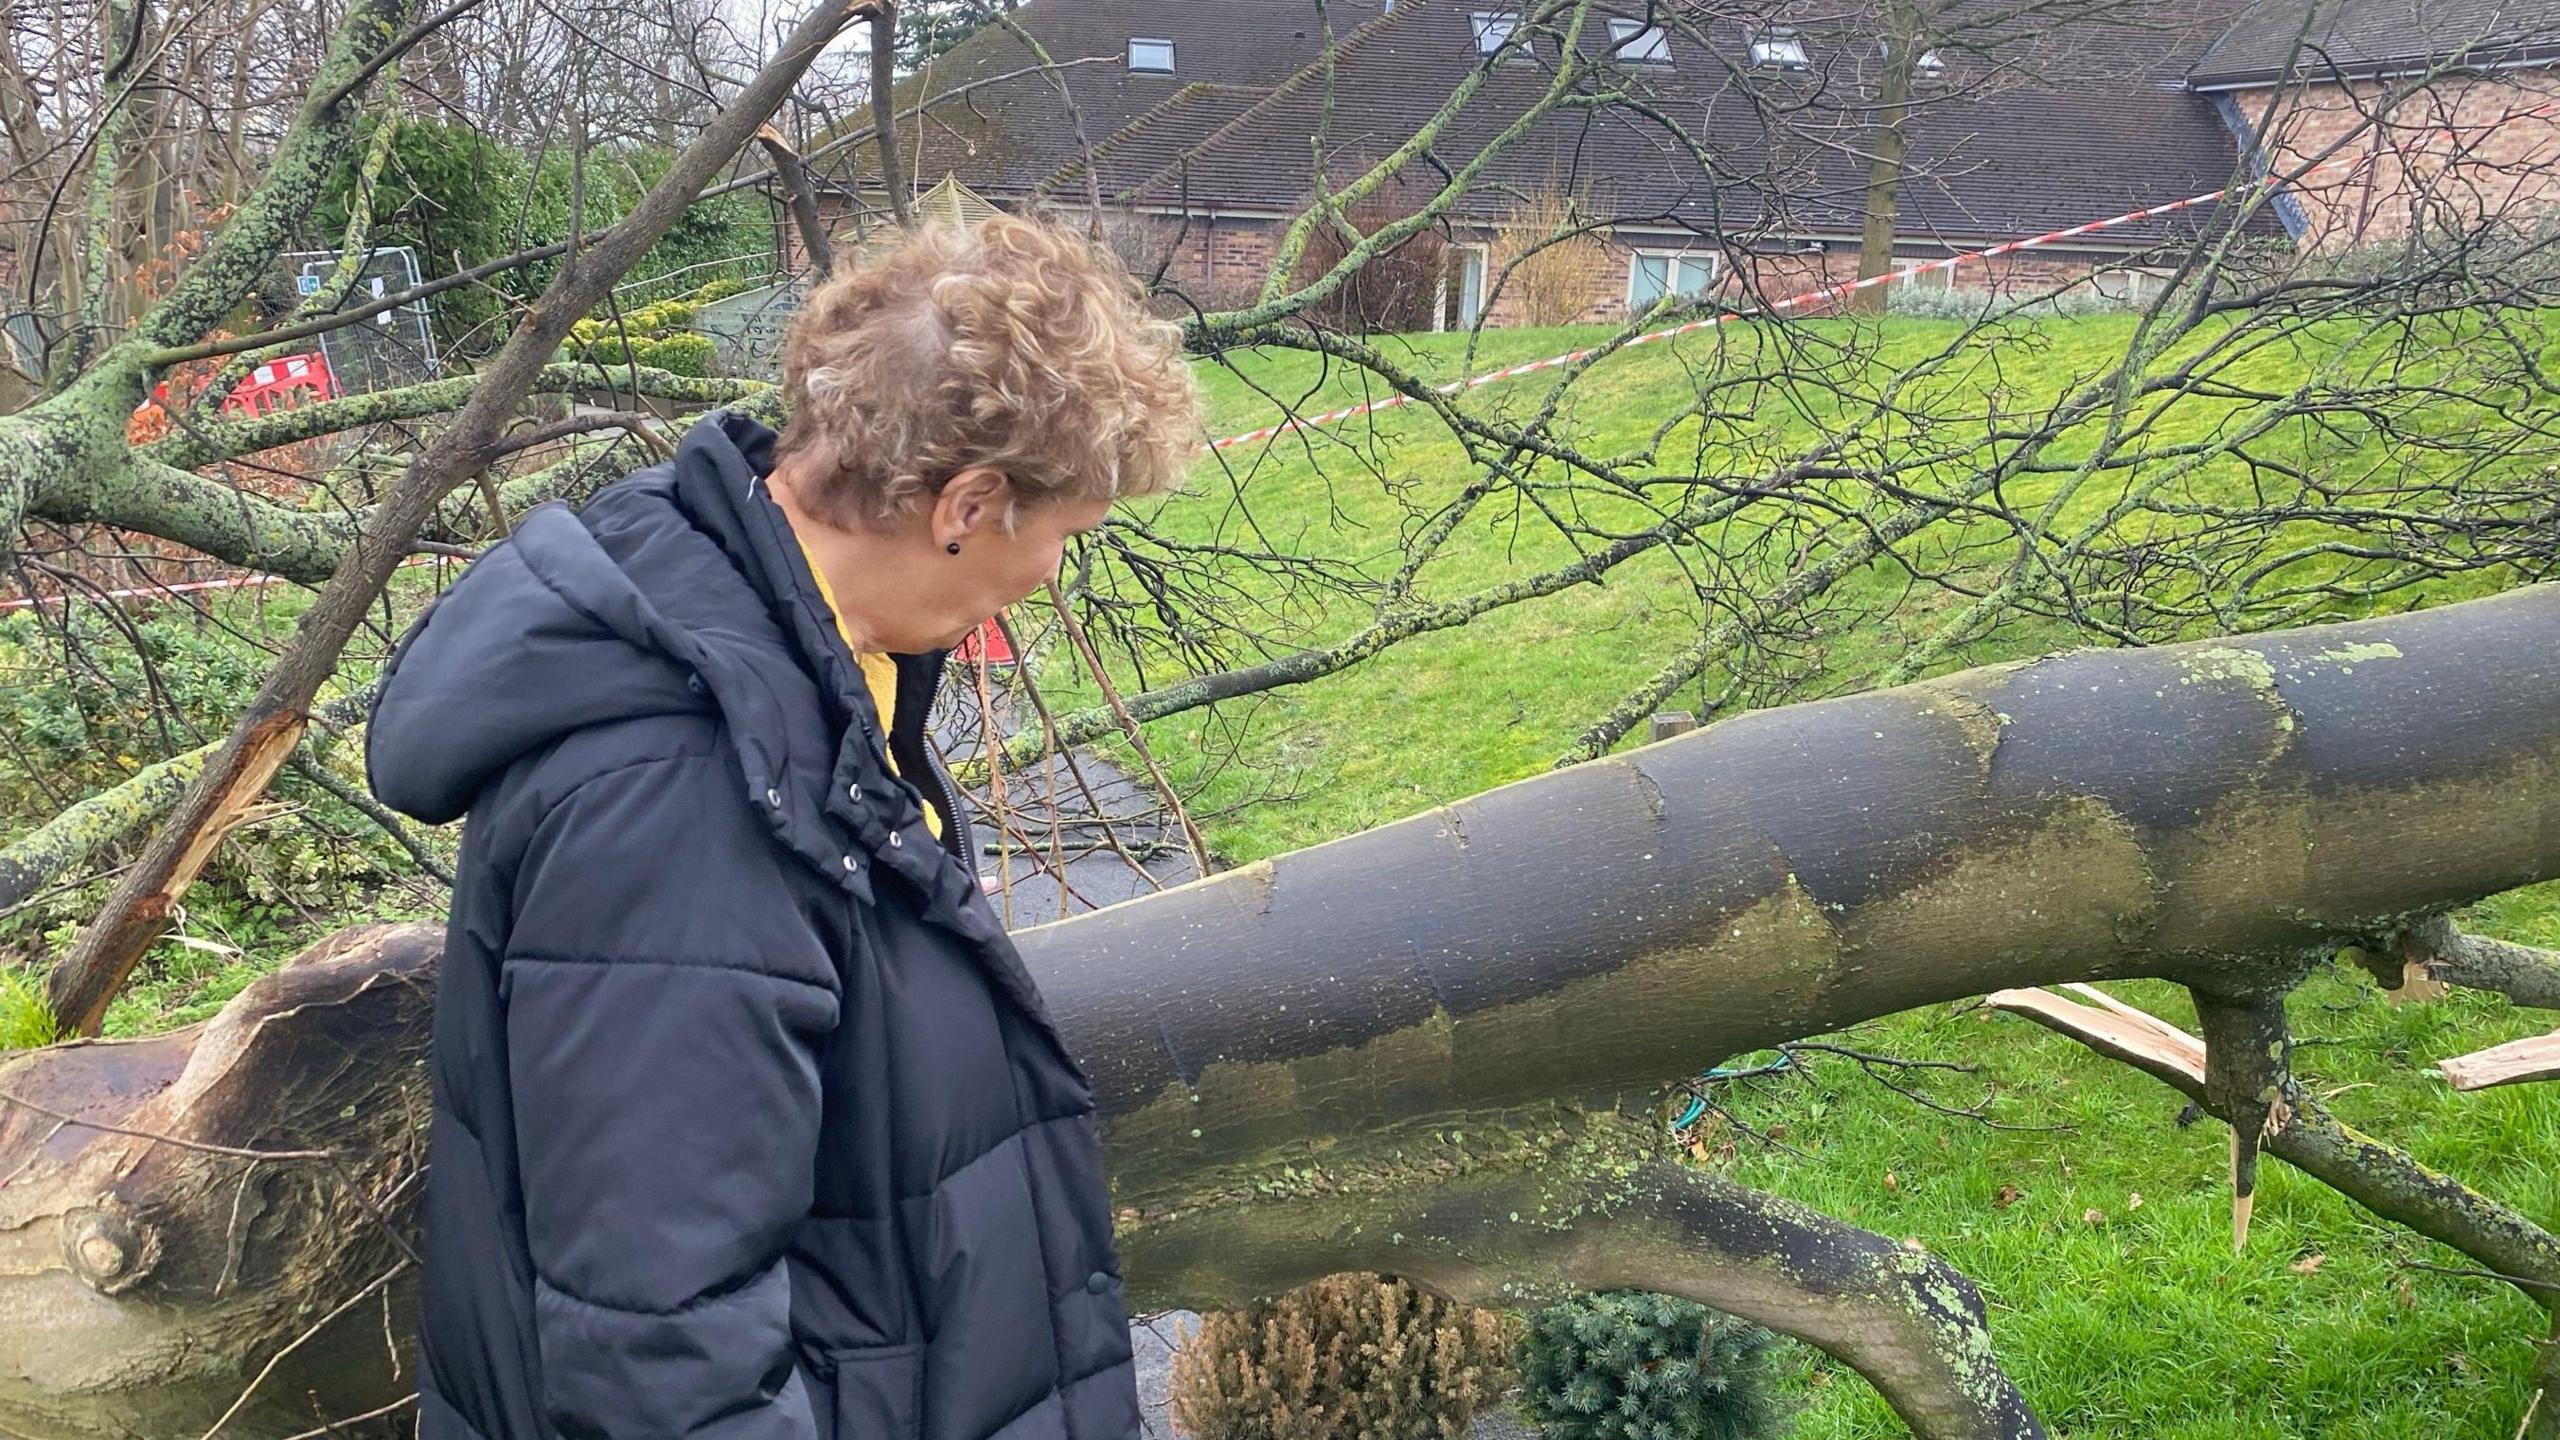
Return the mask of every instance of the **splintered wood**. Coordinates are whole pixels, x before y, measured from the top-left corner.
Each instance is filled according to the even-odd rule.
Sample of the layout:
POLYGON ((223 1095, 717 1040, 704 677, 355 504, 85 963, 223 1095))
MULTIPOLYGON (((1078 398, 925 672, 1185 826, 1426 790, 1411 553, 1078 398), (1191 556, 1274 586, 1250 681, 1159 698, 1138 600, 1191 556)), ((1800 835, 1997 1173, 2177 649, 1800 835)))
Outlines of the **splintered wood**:
POLYGON ((2456 1091, 2473 1091, 2502 1085, 2560 1078, 2560 1032, 2513 1041, 2481 1051, 2440 1061, 2436 1067, 2456 1091))
POLYGON ((2137 1066, 2165 1080, 2177 1074, 2200 1086, 2205 1074, 2205 1046, 2201 1039, 2139 1009, 2119 1001, 2090 985, 2073 984, 2062 987, 2092 1003, 2083 1004, 2038 987, 2007 989, 1988 995, 1986 1002, 1994 1008, 2026 1016, 2105 1055, 2137 1066))

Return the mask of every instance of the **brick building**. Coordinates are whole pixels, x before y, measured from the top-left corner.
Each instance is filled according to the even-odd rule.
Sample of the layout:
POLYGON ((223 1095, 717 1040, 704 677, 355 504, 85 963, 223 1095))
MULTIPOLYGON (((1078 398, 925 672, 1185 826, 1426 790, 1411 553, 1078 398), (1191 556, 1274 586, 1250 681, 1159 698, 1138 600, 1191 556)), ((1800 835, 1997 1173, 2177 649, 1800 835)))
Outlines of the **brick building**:
MULTIPOLYGON (((1758 7, 1604 0, 1575 47, 1594 68, 1574 101, 1484 151, 1545 95, 1565 59, 1562 35, 1529 30, 1501 0, 1381 0, 1327 5, 1331 34, 1296 0, 1030 0, 1013 15, 1058 64, 1046 72, 1011 29, 983 29, 901 86, 900 106, 928 105, 900 131, 919 187, 949 176, 1000 205, 1082 212, 1098 201, 1123 251, 1207 309, 1236 305, 1261 286, 1280 234, 1325 183, 1336 186, 1415 137, 1463 84, 1476 90, 1407 173, 1430 186, 1466 176, 1447 223, 1437 318, 1443 324, 1614 320, 1670 291, 1774 297, 1857 274, 1880 115, 1892 113, 1891 19, 1918 16, 1921 38, 1905 51, 1892 259, 1900 265, 1957 254, 2223 188, 2290 165, 2360 125, 2385 139, 2361 165, 2328 165, 2241 221, 2258 240, 2326 245, 2406 233, 2419 214, 2476 214, 2543 198, 2553 111, 2518 120, 2553 78, 2516 7, 2540 7, 2560 37, 2560 0, 2318 0, 2340 14, 2314 26, 2302 0, 2086 0, 2020 7, 1975 0, 1761 0, 1758 7), (2366 112, 2416 65, 2428 83, 2375 126, 2366 112), (1566 212, 1587 233, 1510 268, 1566 212)), ((2040 290, 2074 280, 2139 291, 2189 236, 2226 218, 2208 204, 1905 283, 2040 290)), ((833 174, 835 214, 876 195, 866 146, 833 174)))
POLYGON ((2287 229, 2306 247, 2327 248, 2398 241, 2432 230, 2468 231, 2488 222, 2527 226, 2540 222, 2560 195, 2560 6, 2555 0, 2373 0, 2311 8, 2304 0, 2267 0, 2246 10, 2199 60, 2186 78, 2190 89, 2212 99, 2234 132, 2258 137, 2256 163, 2289 180, 2282 208, 2287 229))

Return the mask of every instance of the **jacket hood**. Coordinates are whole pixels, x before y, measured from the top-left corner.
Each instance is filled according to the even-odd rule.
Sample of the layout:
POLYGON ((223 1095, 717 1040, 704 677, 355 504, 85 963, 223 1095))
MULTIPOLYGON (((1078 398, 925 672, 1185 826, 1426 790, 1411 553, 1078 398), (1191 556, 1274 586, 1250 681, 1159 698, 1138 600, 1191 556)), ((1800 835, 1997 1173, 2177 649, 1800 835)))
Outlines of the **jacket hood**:
MULTIPOLYGON (((925 919, 969 938, 991 978, 1055 1038, 1037 987, 982 897, 973 861, 936 841, 915 788, 895 776, 859 665, 841 639, 786 517, 767 492, 775 433, 746 416, 714 411, 689 432, 672 459, 612 482, 577 513, 558 503, 537 508, 428 607, 385 666, 367 735, 368 780, 382 802, 427 824, 464 816, 487 786, 517 761, 583 728, 668 715, 716 717, 746 804, 786 849, 865 902, 875 899, 872 874, 885 869, 911 885, 925 919)), ((943 654, 900 658, 900 730, 919 753, 943 654)), ((966 841, 967 824, 956 816, 948 831, 966 841)))
POLYGON ((782 713, 792 701, 821 714, 820 696, 775 694, 776 687, 841 689, 850 677, 837 674, 822 688, 791 633, 789 576, 777 583, 764 563, 777 537, 752 533, 760 524, 791 544, 778 508, 754 491, 770 471, 773 431, 744 417, 717 411, 689 431, 674 458, 615 481, 578 513, 557 502, 536 508, 437 598, 395 650, 382 679, 367 734, 368 779, 382 802, 425 823, 444 824, 464 814, 485 785, 518 758, 583 727, 659 715, 725 711, 749 781, 761 788, 777 782, 796 747, 782 713))
POLYGON ((490 551, 441 596, 395 652, 376 698, 367 741, 368 777, 382 802, 427 824, 444 824, 464 814, 484 785, 518 757, 582 727, 654 714, 702 709, 707 702, 687 691, 688 671, 658 636, 663 623, 634 584, 565 508, 547 505, 527 516, 510 539, 490 551))

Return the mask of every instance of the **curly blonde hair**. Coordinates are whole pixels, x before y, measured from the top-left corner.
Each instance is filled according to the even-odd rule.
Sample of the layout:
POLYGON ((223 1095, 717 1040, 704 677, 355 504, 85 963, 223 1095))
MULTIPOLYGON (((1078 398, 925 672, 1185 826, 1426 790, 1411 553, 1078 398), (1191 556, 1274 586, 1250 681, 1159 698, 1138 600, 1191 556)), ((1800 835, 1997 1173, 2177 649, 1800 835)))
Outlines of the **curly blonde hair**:
POLYGON ((1017 504, 1138 496, 1175 489, 1198 438, 1198 398, 1175 324, 1149 316, 1140 289, 1118 262, 1060 226, 1000 213, 971 225, 928 224, 816 287, 789 328, 784 347, 784 386, 791 415, 776 457, 812 456, 800 501, 829 524, 887 523, 935 495, 958 470, 984 464, 1007 475, 1017 504))

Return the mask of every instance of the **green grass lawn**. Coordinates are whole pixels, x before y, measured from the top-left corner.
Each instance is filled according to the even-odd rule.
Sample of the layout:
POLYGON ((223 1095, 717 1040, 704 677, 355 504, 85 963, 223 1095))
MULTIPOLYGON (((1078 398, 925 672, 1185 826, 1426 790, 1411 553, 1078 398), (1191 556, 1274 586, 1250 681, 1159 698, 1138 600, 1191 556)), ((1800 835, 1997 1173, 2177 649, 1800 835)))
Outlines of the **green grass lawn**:
MULTIPOLYGON (((1591 723, 1700 632, 1699 608, 1684 569, 1716 558, 1693 546, 1682 556, 1658 549, 1585 586, 1398 644, 1384 660, 1261 699, 1245 766, 1230 764, 1228 726, 1193 714, 1154 726, 1152 740, 1187 786, 1202 786, 1214 848, 1239 862, 1357 830, 1545 768, 1591 723)), ((1916 404, 1940 409, 2031 408, 2103 372, 2135 334, 2132 316, 2021 324, 1970 339, 1955 321, 1812 322, 1772 335, 1736 325, 1609 357, 1569 391, 1552 429, 1590 453, 1621 458, 1650 450, 1648 470, 1753 481, 1839 425, 1846 406, 1829 382, 1845 371, 1868 389, 1903 374, 1916 404), (1718 414, 1656 429, 1694 394, 1704 372, 1760 377, 1719 395, 1718 414)), ((1403 563, 1408 537, 1478 471, 1437 416, 1411 405, 1229 451, 1196 469, 1188 493, 1142 511, 1150 528, 1189 544, 1323 556, 1375 585, 1403 563)), ((1857 682, 1952 620, 1961 602, 1944 589, 1912 586, 1899 566, 1877 561, 1833 588, 1819 633, 1799 640, 1780 687, 1758 680, 1745 702, 1806 698, 1857 682)), ((1281 399, 1310 414, 1387 393, 1365 372, 1303 353, 1245 352, 1201 364, 1213 435, 1269 424, 1281 399)), ((1447 599, 1572 560, 1576 544, 1508 493, 1467 517, 1414 579, 1424 599, 1447 599)), ((1258 569, 1222 569, 1221 618, 1254 631, 1265 653, 1340 640, 1370 618, 1369 599, 1293 589, 1258 569)), ((2146 398, 2130 409, 2155 450, 2205 439, 2253 413, 2242 400, 2194 395, 2146 398)), ((2300 345, 2258 347, 2217 377, 2226 383, 2281 390, 2314 373, 2350 374, 2373 357, 2342 339, 2340 353, 2311 359, 2300 345)), ((2258 448, 2314 464, 2359 467, 2387 449, 2351 414, 2269 436, 2258 448)), ((2094 520, 2123 484, 2044 482, 2000 497, 2022 512, 2047 507, 2065 532, 2094 520)), ((2059 625, 2015 618, 1954 650, 1947 666, 2032 655, 2073 642, 2059 625)), ((1654 516, 1631 497, 1547 484, 1541 498, 1601 532, 1637 529, 1654 516)), ((1489 333, 1470 374, 1592 343, 1603 332, 1587 328, 1489 333)), ((1462 374, 1462 336, 1433 334, 1378 342, 1394 361, 1434 380, 1462 374)), ((1473 414, 1523 419, 1545 401, 1551 372, 1469 391, 1460 402, 1473 414)), ((2157 466, 2172 499, 2220 500, 2250 481, 2227 460, 2186 473, 2157 466)), ((1945 527, 1911 548, 1925 559, 1997 560, 1995 526, 1945 527)), ((1895 454, 1932 441, 1862 424, 1850 454, 1895 454)), ((1713 666, 1669 707, 1707 710, 1731 677, 1713 666)), ((1957 484, 1976 456, 1962 449, 1918 480, 1957 484)), ((1755 518, 1727 525, 1737 555, 1766 537, 1755 518)), ((2433 589, 2438 600, 2495 582, 2463 576, 2433 589)), ((2076 431, 2051 452, 2066 459, 2088 446, 2076 431)), ((1162 675, 1122 675, 1134 689, 1162 675)))
MULTIPOLYGON (((1704 1163, 1942 1254, 1983 1286, 2010 1370, 2060 1435, 2178 1440, 2426 1440, 2514 1433, 2539 1314, 2508 1287, 2409 1267, 2464 1264, 2270 1160, 2247 1253, 2232 1255, 2223 1126, 2178 1121, 2183 1102, 2166 1088, 2016 1018, 1951 1006, 1896 1016, 1859 1029, 1859 1047, 1979 1066, 1977 1075, 1932 1080, 1930 1092, 1959 1105, 1993 1094, 1991 1125, 1933 1115, 1832 1059, 1797 1075, 1725 1088, 1733 1114, 1775 1145, 1711 1118, 1699 1139, 1704 1163)), ((1201 785, 1212 846, 1237 862, 1340 835, 1546 769, 1581 729, 1698 631, 1695 607, 1668 556, 1654 555, 1589 586, 1399 645, 1353 670, 1264 697, 1244 725, 1191 713, 1150 725, 1150 745, 1181 779, 1201 785)), ((2547 1028, 2547 1021, 2476 994, 2403 1009, 2384 1004, 2359 972, 2320 975, 2294 999, 2300 1071, 2341 1115, 2547 1223, 2560 1222, 2560 1099, 2544 1086, 2459 1098, 2421 1069, 2427 1062, 2547 1028)), ((1473 472, 1436 417, 1410 407, 1228 455, 1147 518, 1186 540, 1321 554, 1380 578, 1402 560, 1402 535, 1473 472)), ((1613 358, 1578 387, 1560 423, 1593 453, 1626 454, 1690 393, 1693 368, 1753 364, 1759 340, 1739 329, 1613 358)), ((1844 585, 1845 619, 1813 642, 1795 694, 1816 695, 1853 682, 1944 622, 1954 603, 1879 566, 1844 585)), ((2122 352, 2133 321, 2103 317, 2029 326, 1931 382, 2048 396, 2122 352)), ((1202 369, 1217 435, 1269 423, 1274 394, 1310 412, 1373 397, 1375 383, 1302 354, 1254 353, 1202 369)), ((1822 420, 1816 395, 1773 382, 1760 409, 1739 420, 1678 426, 1659 444, 1665 464, 1740 469, 1802 443, 1822 420)), ((1464 525, 1419 579, 1426 595, 1446 595, 1552 565, 1568 553, 1551 530, 1504 509, 1464 525)), ((1338 640, 1368 618, 1358 595, 1309 598, 1240 574, 1238 622, 1263 626, 1274 648, 1338 640)), ((1803 1437, 1882 1437, 1904 1433, 1865 1385, 1825 1362, 1800 1360, 1803 1437)), ((1896 321, 1813 334, 1846 365, 1901 367, 1948 344, 1954 324, 1896 321)), ((2489 933, 2560 942, 2560 889, 2501 896, 2468 919, 2489 933)), ((1960 649, 1949 665, 2027 656, 2071 641, 2058 626, 2013 622, 1960 649)), ((1480 370, 1589 343, 1595 331, 1490 334, 1480 370)), ((2187 400, 2152 421, 2171 440, 2235 422, 2240 406, 2187 400)), ((1389 342, 1397 361, 1438 378, 1460 373, 1456 336, 1389 342)), ((2352 464, 2370 456, 2371 437, 2350 423, 2302 435, 2300 454, 2352 464)), ((1470 393, 1469 409, 1520 416, 1544 392, 1535 378, 1470 393)), ((2184 1024, 2193 1019, 2174 986, 2131 984, 2117 992, 2184 1024)), ((2265 355, 2237 373, 2278 384, 2310 362, 2299 352, 2265 355)), ((2096 490, 2052 499, 2065 526, 2097 513, 2096 490)), ((2234 477, 2210 472, 2180 482, 2208 494, 2234 477)), ((2494 583, 2476 579, 2431 592, 2431 602, 2494 583)))
MULTIPOLYGON (((1978 1075, 1934 1080, 1926 1091, 1959 1106, 1996 1092, 1989 1115, 2017 1131, 1931 1115, 1836 1060, 1817 1059, 1809 1076, 1726 1090, 1735 1116, 1778 1142, 1761 1143, 1709 1117, 1701 1142, 1727 1172, 1897 1238, 1916 1238, 1975 1280, 1989 1298, 1994 1338, 2013 1376, 2060 1435, 2188 1439, 2507 1437, 2520 1417, 2540 1312, 2506 1286, 2409 1268, 2470 1263, 2377 1219, 2324 1186, 2270 1159, 2263 1167, 2249 1248, 2232 1255, 2225 1127, 2208 1118, 2181 1125, 2182 1100, 2170 1090, 2016 1018, 1957 1005, 1892 1017, 1854 1032, 1858 1047, 1979 1066, 1978 1075)), ((2395 1010, 2360 975, 2319 975, 2293 999, 2300 1074, 2344 1118, 2548 1224, 2560 1210, 2560 1107, 2530 1086, 2463 1097, 2415 1072, 2425 1061, 2548 1028, 2503 1002, 2470 995, 2395 1010)), ((1800 1434, 1887 1437, 1905 1433, 1861 1381, 1816 1367, 1800 1434)), ((2113 993, 2191 1028, 2193 1015, 2176 986, 2142 983, 2110 986, 2113 993)), ((2530 903, 2547 918, 2551 895, 2530 903)))

